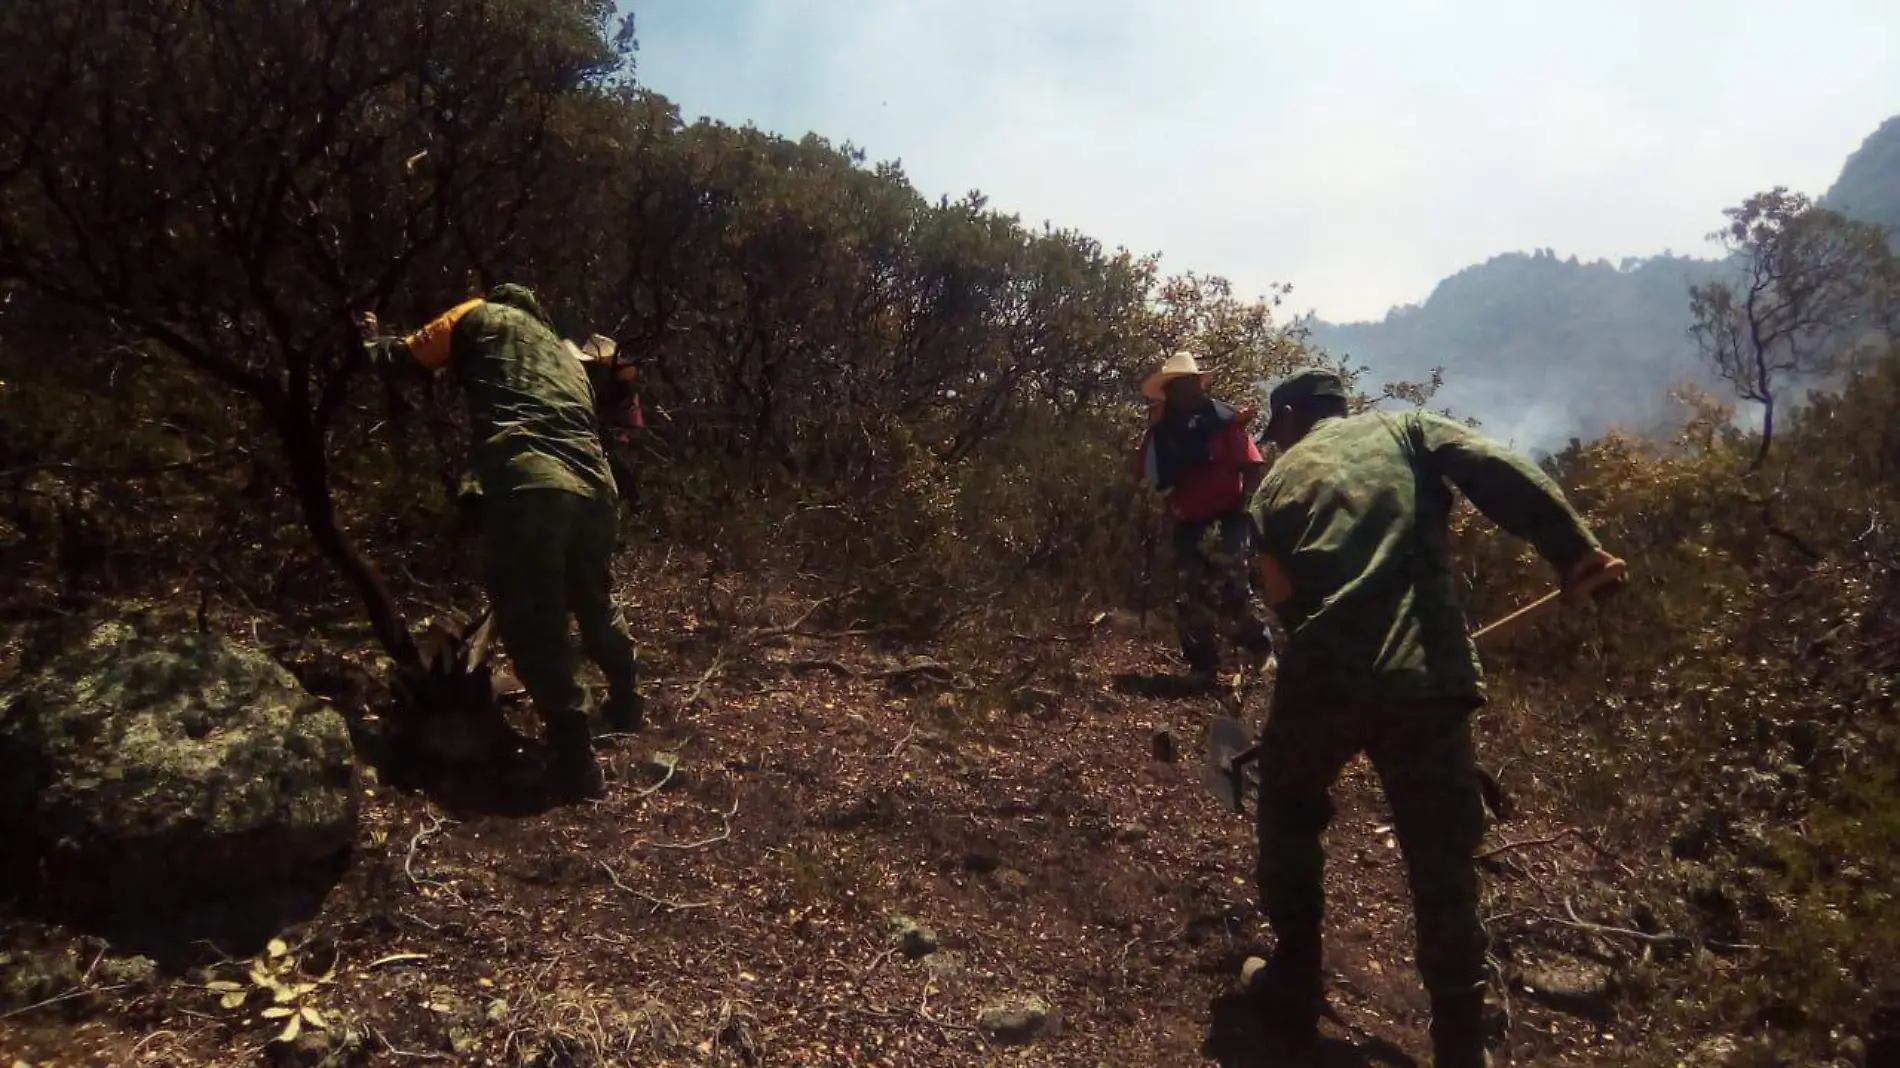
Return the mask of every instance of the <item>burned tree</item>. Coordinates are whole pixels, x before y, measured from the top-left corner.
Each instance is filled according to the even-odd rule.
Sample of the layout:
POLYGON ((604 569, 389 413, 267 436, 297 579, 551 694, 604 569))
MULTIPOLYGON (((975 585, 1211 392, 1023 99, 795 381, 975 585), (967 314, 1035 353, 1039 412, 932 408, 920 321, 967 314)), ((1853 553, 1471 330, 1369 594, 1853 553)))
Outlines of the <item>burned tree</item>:
POLYGON ((0 284, 21 298, 0 327, 26 329, 26 318, 75 324, 101 343, 160 351, 212 385, 251 401, 274 437, 304 522, 317 547, 350 583, 385 649, 403 670, 418 669, 418 653, 400 609, 378 570, 340 524, 333 492, 334 433, 366 366, 351 315, 361 309, 418 313, 465 293, 470 279, 526 265, 521 223, 559 151, 549 134, 567 100, 610 91, 626 56, 604 33, 611 5, 593 0, 527 4, 526 0, 294 3, 277 0, 18 0, 0 17, 0 284))

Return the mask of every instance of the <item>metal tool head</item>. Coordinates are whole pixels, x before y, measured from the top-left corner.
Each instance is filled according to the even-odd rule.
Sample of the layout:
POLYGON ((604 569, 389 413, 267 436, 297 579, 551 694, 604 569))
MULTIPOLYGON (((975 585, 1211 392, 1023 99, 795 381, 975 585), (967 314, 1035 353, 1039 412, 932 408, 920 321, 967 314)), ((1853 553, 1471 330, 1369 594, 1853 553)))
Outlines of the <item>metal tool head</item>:
POLYGON ((1236 812, 1242 811, 1243 784, 1248 780, 1244 773, 1244 766, 1254 746, 1253 732, 1237 718, 1225 715, 1216 715, 1208 722, 1202 780, 1207 790, 1236 812))

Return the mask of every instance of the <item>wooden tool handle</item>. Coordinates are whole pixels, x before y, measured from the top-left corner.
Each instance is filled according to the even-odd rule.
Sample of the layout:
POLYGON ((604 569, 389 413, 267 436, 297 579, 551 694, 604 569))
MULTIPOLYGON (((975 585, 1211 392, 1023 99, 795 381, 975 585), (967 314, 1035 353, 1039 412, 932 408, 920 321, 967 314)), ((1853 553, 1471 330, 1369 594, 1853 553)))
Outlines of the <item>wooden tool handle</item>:
POLYGON ((1628 574, 1626 561, 1616 559, 1569 591, 1561 590, 1554 591, 1483 627, 1472 635, 1474 642, 1507 632, 1540 615, 1565 598, 1566 593, 1579 597, 1588 596, 1605 587, 1624 580, 1628 574))

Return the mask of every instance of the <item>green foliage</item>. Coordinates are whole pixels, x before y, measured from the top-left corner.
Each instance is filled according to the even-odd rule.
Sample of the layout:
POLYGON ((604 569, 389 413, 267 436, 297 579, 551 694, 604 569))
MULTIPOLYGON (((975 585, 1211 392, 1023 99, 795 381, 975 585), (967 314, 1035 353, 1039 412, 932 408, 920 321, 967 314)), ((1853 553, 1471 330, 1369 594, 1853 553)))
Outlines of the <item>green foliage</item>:
MULTIPOLYGON (((1664 969, 1657 980, 1674 993, 1660 1026, 1676 1034, 1745 1028, 1757 1017, 1793 1022, 1777 1043, 1789 1053, 1827 1047, 1829 1029, 1857 1030, 1873 1006, 1870 992, 1898 979, 1900 911, 1890 890, 1900 866, 1900 618, 1900 352, 1888 336, 1881 356, 1784 422, 1781 446, 1758 471, 1759 436, 1735 431, 1731 410, 1709 398, 1689 398, 1690 416, 1674 441, 1648 443, 1615 436, 1553 456, 1550 465, 1611 550, 1631 561, 1633 582, 1601 611, 1555 618, 1486 657, 1503 692, 1535 711, 1493 728, 1500 741, 1565 791, 1565 810, 1637 855, 1672 857, 1641 876, 1663 926, 1718 946, 1744 942, 1762 949, 1725 952, 1722 970, 1664 969)), ((1489 615, 1536 595, 1553 577, 1477 522, 1459 531, 1476 614, 1489 615)))
POLYGON ((315 963, 309 955, 274 937, 263 952, 249 961, 231 963, 230 972, 241 975, 241 979, 213 979, 205 982, 205 989, 218 995, 219 1008, 229 1011, 242 1009, 255 1002, 259 1006, 257 1018, 277 1028, 271 1043, 295 1042, 304 1029, 329 1030, 329 1023, 315 1003, 315 995, 334 980, 336 969, 334 954, 327 969, 315 963))

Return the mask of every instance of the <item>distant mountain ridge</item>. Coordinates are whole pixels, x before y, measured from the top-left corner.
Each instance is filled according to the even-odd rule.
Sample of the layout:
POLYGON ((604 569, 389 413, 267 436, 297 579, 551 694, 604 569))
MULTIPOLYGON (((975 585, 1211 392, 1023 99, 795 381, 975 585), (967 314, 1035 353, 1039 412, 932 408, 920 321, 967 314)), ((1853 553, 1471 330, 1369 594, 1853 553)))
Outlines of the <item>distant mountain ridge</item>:
MULTIPOLYGON (((1394 308, 1379 321, 1337 324, 1305 319, 1311 338, 1329 353, 1367 367, 1376 379, 1417 378, 1443 366, 1446 383, 1433 405, 1479 418, 1487 432, 1533 451, 1557 450, 1574 438, 1592 439, 1614 425, 1640 432, 1658 428, 1668 416, 1667 390, 1680 383, 1716 384, 1690 339, 1689 286, 1715 277, 1722 261, 1670 255, 1584 262, 1546 250, 1502 254, 1443 279, 1423 303, 1394 308)), ((1887 121, 1856 150, 1820 203, 1857 218, 1888 225, 1900 241, 1900 115, 1887 121)))
POLYGON ((1823 205, 1855 218, 1885 226, 1894 239, 1900 240, 1900 114, 1883 123, 1848 159, 1840 175, 1820 201, 1823 205))

